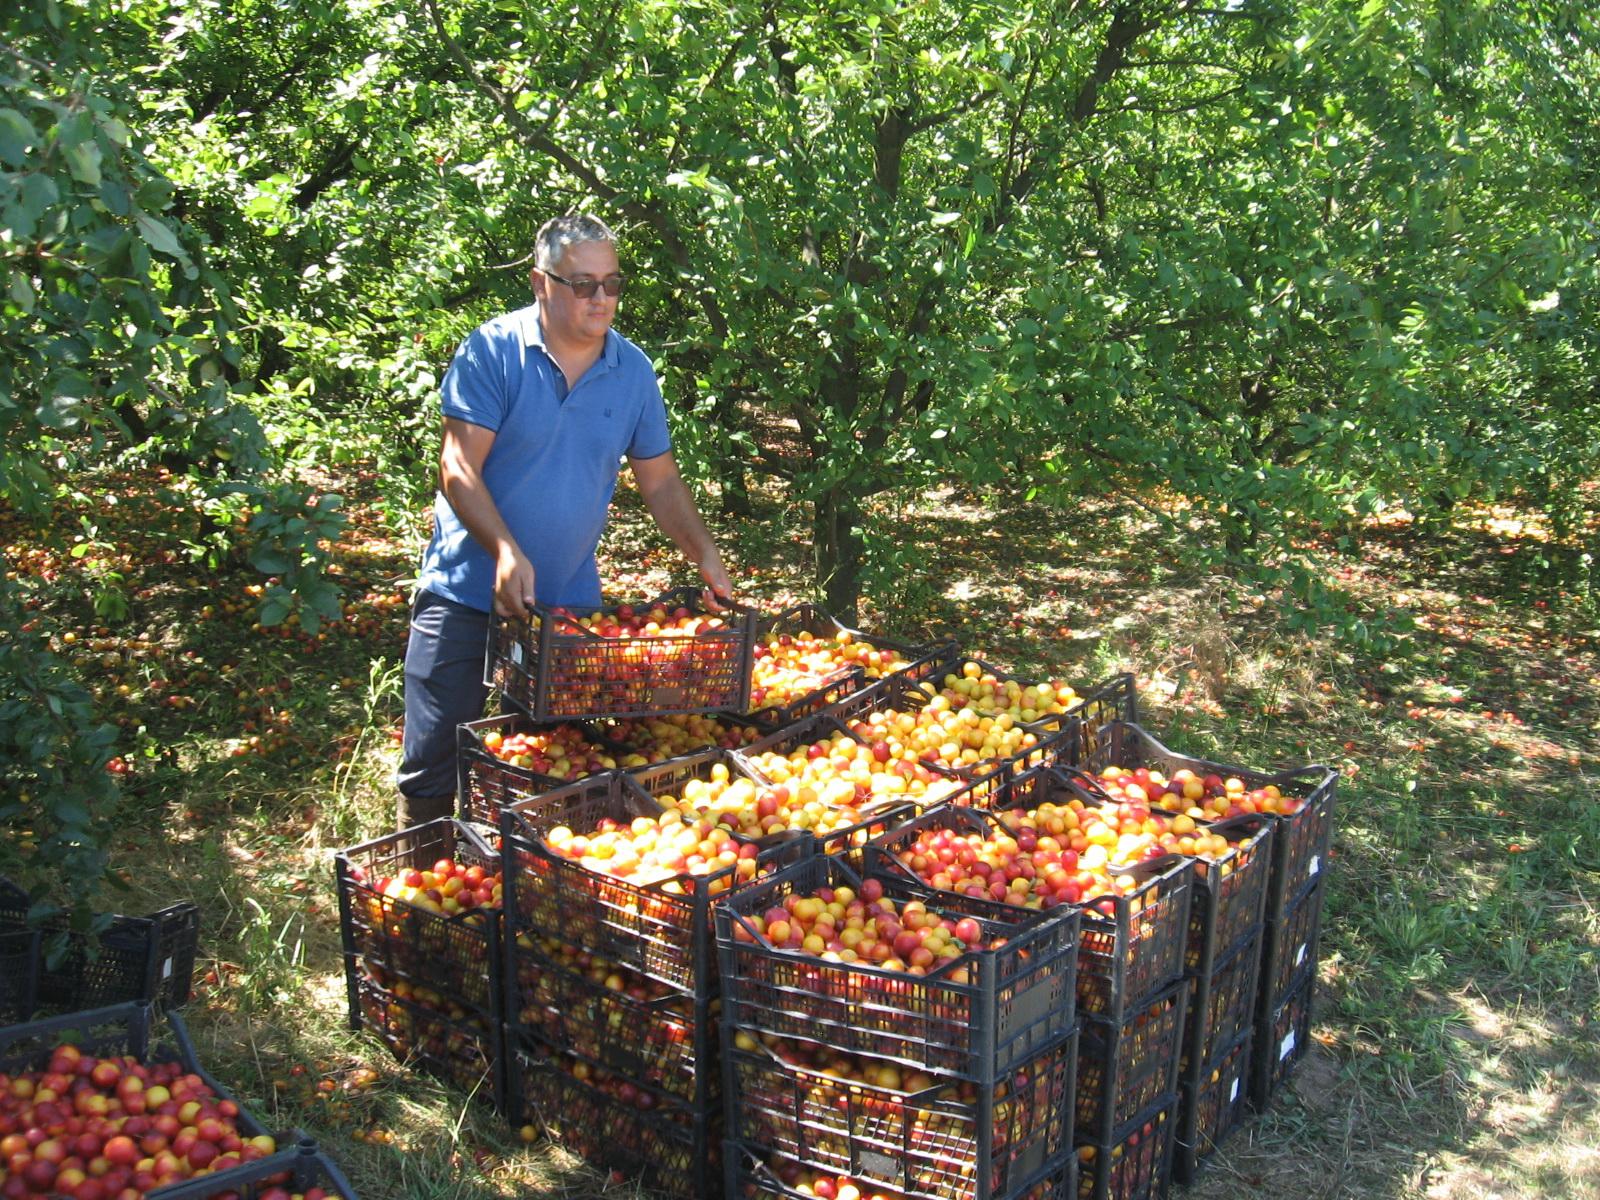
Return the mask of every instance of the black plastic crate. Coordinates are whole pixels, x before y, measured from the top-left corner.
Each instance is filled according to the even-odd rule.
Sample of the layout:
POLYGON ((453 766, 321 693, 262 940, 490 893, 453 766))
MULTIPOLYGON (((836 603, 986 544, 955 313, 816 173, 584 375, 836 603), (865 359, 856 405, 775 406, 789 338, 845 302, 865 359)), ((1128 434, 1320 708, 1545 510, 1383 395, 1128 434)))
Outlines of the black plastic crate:
MULTIPOLYGON (((925 1075, 892 1087, 840 1075, 837 1051, 823 1050, 824 1064, 805 1061, 803 1042, 772 1047, 731 1031, 724 1050, 728 1137, 813 1169, 854 1178, 917 1200, 982 1200, 1012 1194, 1059 1156, 1070 1139, 1077 1033, 1019 1065, 991 1089, 925 1075), (786 1059, 785 1054, 800 1054, 800 1063, 786 1059)), ((862 1056, 853 1065, 859 1070, 882 1065, 862 1056)))
POLYGON ((1137 695, 1134 676, 1130 673, 1122 673, 1111 677, 1085 692, 1063 715, 1065 721, 1073 722, 1069 737, 1061 746, 1059 764, 1067 766, 1081 766, 1089 760, 1093 747, 1099 744, 1102 729, 1114 723, 1133 723, 1138 721, 1137 695))
POLYGON ((1201 1170, 1246 1116, 1248 1102, 1250 1057, 1253 1040, 1248 1031, 1181 1086, 1173 1171, 1176 1181, 1185 1184, 1193 1183, 1201 1170))
POLYGON ((381 891, 383 879, 400 877, 408 870, 426 870, 445 858, 492 874, 500 872, 500 856, 462 822, 443 818, 337 852, 335 863, 349 1004, 353 1020, 357 1005, 357 980, 365 974, 392 988, 397 980, 436 991, 477 1011, 490 1025, 501 1021, 502 979, 501 910, 480 906, 454 915, 432 911, 381 891))
POLYGON ((1189 976, 1191 988, 1183 1057, 1183 1079, 1191 1083, 1195 1081, 1202 1066, 1213 1063, 1222 1049, 1250 1031, 1257 1012, 1259 972, 1262 940, 1259 929, 1213 966, 1209 974, 1189 976))
MULTIPOLYGON (((942 677, 931 677, 919 682, 903 675, 883 679, 834 705, 826 712, 864 743, 879 740, 878 726, 890 713, 902 713, 915 718, 939 697, 942 677)), ((1031 740, 1013 753, 966 762, 937 757, 931 760, 948 772, 968 781, 998 772, 1018 773, 1033 767, 1055 763, 1063 757, 1076 729, 1073 719, 1063 716, 1042 721, 1013 723, 1031 740)), ((963 660, 958 655, 952 662, 956 671, 963 660)), ((963 746, 963 750, 975 750, 981 747, 963 746)))
MULTIPOLYGON (((810 1169, 792 1161, 768 1154, 759 1147, 748 1147, 730 1139, 726 1146, 727 1172, 726 1195, 733 1200, 810 1200, 818 1194, 814 1187, 823 1180, 829 1181, 836 1193, 846 1185, 855 1186, 862 1196, 897 1200, 900 1193, 876 1186, 870 1178, 810 1169)), ((1075 1156, 1063 1149, 1042 1169, 1007 1193, 995 1196, 991 1200, 1073 1200, 1077 1193, 1077 1164, 1075 1156)), ((970 1188, 963 1196, 977 1196, 970 1188)))
POLYGON ((814 846, 808 835, 785 839, 770 848, 752 845, 738 863, 703 874, 685 873, 640 884, 592 870, 551 850, 543 839, 559 826, 586 833, 607 819, 620 821, 659 816, 662 810, 627 773, 617 772, 572 784, 532 801, 509 806, 502 814, 502 845, 506 860, 504 905, 514 933, 529 929, 575 945, 691 994, 707 993, 715 988, 715 961, 711 947, 711 911, 722 898, 775 866, 809 856, 814 846))
POLYGON ((1337 770, 1318 764, 1275 770, 1258 770, 1191 757, 1171 751, 1141 726, 1127 722, 1111 722, 1103 727, 1093 744, 1086 744, 1083 768, 1097 772, 1112 764, 1128 768, 1159 767, 1169 779, 1179 769, 1187 768, 1197 774, 1239 778, 1249 789, 1274 786, 1301 805, 1294 813, 1272 815, 1279 827, 1274 838, 1272 879, 1268 886, 1265 914, 1270 921, 1317 881, 1325 871, 1333 833, 1337 770))
POLYGON ((358 1195, 334 1161, 312 1141, 306 1139, 295 1147, 220 1174, 204 1176, 149 1192, 150 1200, 259 1200, 274 1188, 281 1188, 290 1193, 303 1194, 319 1188, 324 1196, 344 1200, 358 1200, 358 1195))
POLYGON ((1267 1105, 1309 1049, 1313 999, 1317 980, 1313 975, 1306 978, 1268 1015, 1259 1018, 1255 1027, 1250 1078, 1250 1103, 1259 1110, 1267 1105))
POLYGON ((1078 1147, 1079 1167, 1078 1194, 1080 1200, 1157 1200, 1167 1194, 1170 1182, 1176 1128, 1177 1096, 1172 1094, 1137 1116, 1105 1143, 1083 1143, 1078 1147))
MULTIPOLYGON (((528 619, 491 616, 485 661, 485 684, 498 688, 506 701, 536 721, 704 711, 744 712, 748 707, 752 645, 757 614, 736 604, 720 617, 724 625, 688 636, 602 637, 577 624, 576 618, 594 611, 614 614, 621 606, 566 615, 539 605, 528 619)), ((708 616, 699 588, 678 588, 632 608, 648 610, 658 607, 708 616)))
MULTIPOLYGON (((1083 694, 1073 688, 1073 700, 1058 711, 1046 711, 1031 718, 1013 717, 1017 724, 1043 736, 1063 733, 1079 711, 1092 712, 1102 720, 1100 703, 1111 702, 1118 714, 1124 716, 1132 711, 1133 687, 1131 675, 1120 675, 1083 694), (1091 701, 1098 702, 1086 708, 1091 701)), ((976 656, 959 655, 944 674, 929 678, 921 687, 928 698, 948 689, 962 695, 961 680, 991 677, 1000 683, 1016 683, 1020 688, 1037 687, 1049 681, 1029 679, 1003 670, 976 656)), ((996 717, 1009 710, 985 703, 975 697, 965 697, 963 707, 970 706, 982 715, 996 717)), ((1053 703, 1062 704, 1057 696, 1053 703)))
POLYGON ((1259 1010, 1266 1013, 1275 1010, 1290 993, 1317 972, 1321 922, 1325 888, 1318 887, 1305 895, 1278 920, 1268 921, 1264 927, 1263 938, 1259 1010))
POLYGON ((0 931, 22 935, 0 945, 0 952, 9 947, 12 960, 31 931, 38 933, 32 983, 11 989, 10 1002, 28 1005, 11 1009, 14 1020, 37 1014, 86 1010, 124 1002, 151 1001, 168 1008, 180 1007, 190 999, 200 920, 199 907, 191 902, 177 903, 145 917, 116 915, 99 934, 85 935, 69 930, 64 916, 53 916, 33 925, 27 920, 32 901, 25 891, 8 881, 0 880, 0 931))
POLYGON ((621 769, 637 772, 649 770, 713 749, 737 751, 770 732, 769 728, 747 716, 725 713, 698 712, 683 714, 663 714, 659 716, 594 720, 584 723, 603 743, 611 748, 621 769), (670 740, 688 743, 672 753, 666 753, 664 743, 670 740))
POLYGON ((720 1092, 716 1052, 718 1037, 713 998, 684 993, 569 945, 525 931, 509 939, 507 1018, 509 1033, 572 1052, 612 1072, 698 1108, 707 1107, 720 1092))
POLYGON ((881 655, 892 655, 899 665, 895 666, 862 658, 835 672, 816 675, 814 686, 770 702, 752 686, 750 717, 775 730, 815 714, 881 678, 895 677, 918 680, 943 667, 956 653, 953 644, 921 645, 853 630, 808 601, 759 621, 756 632, 757 657, 761 646, 771 637, 812 635, 833 641, 846 634, 851 644, 881 655))
POLYGON ((791 811, 784 818, 805 822, 770 831, 755 823, 758 805, 766 794, 780 789, 785 800, 793 794, 788 785, 777 785, 755 770, 741 754, 724 749, 711 749, 629 772, 640 790, 665 807, 713 819, 737 835, 767 850, 797 836, 812 835, 819 853, 846 854, 899 822, 916 809, 900 797, 863 801, 840 806, 825 805, 813 820, 791 811))
POLYGON ((599 1168, 616 1170, 635 1178, 652 1191, 684 1200, 702 1200, 715 1196, 722 1177, 721 1105, 697 1110, 659 1103, 658 1095, 531 1039, 518 1039, 511 1049, 511 1083, 517 1106, 516 1123, 542 1128, 557 1144, 599 1168))
POLYGON ((1090 901, 1084 908, 1078 972, 1079 1011, 1117 1021, 1181 976, 1186 953, 1194 862, 1181 856, 1170 855, 1144 863, 1112 871, 1136 881, 1128 891, 1090 901))
POLYGON ((39 930, 26 928, 0 928, 0 1026, 26 1021, 36 1009, 35 999, 39 969, 41 963, 39 930))
POLYGON ((484 739, 496 736, 503 738, 520 733, 547 733, 554 727, 538 725, 514 712, 457 726, 457 810, 462 819, 497 828, 501 808, 510 803, 536 796, 579 778, 618 766, 610 747, 589 736, 589 732, 570 722, 561 723, 577 732, 596 753, 610 760, 592 771, 586 770, 571 777, 554 775, 500 758, 488 748, 484 739))
POLYGON ((1271 877, 1274 838, 1279 826, 1270 816, 1245 815, 1201 827, 1199 832, 1223 836, 1231 845, 1229 852, 1217 857, 1197 857, 1185 967, 1192 973, 1208 975, 1219 958, 1228 956, 1259 931, 1271 877))
POLYGON ((984 943, 1003 938, 999 947, 973 950, 922 976, 849 962, 832 962, 800 951, 776 948, 765 942, 748 918, 781 904, 788 895, 808 896, 823 888, 849 887, 859 893, 863 878, 837 859, 819 856, 792 865, 742 891, 716 910, 717 938, 722 967, 723 1017, 731 1029, 806 1039, 837 1048, 990 1084, 1017 1064, 1059 1041, 1074 1025, 1071 999, 1079 914, 1070 908, 1043 914, 989 904, 978 906, 894 879, 874 876, 897 907, 916 899, 935 915, 978 918, 984 943))
POLYGON ((455 1002, 445 994, 396 980, 391 987, 365 974, 352 978, 351 1029, 369 1028, 390 1050, 399 1062, 410 1064, 503 1111, 506 1105, 504 1025, 486 1018, 483 1012, 455 1002))
POLYGON ((1116 1023, 1086 1015, 1080 1037, 1076 1105, 1075 1138, 1081 1142, 1110 1145, 1115 1131, 1142 1111, 1176 1091, 1180 1050, 1182 1043, 1188 991, 1186 984, 1179 982, 1116 1023))

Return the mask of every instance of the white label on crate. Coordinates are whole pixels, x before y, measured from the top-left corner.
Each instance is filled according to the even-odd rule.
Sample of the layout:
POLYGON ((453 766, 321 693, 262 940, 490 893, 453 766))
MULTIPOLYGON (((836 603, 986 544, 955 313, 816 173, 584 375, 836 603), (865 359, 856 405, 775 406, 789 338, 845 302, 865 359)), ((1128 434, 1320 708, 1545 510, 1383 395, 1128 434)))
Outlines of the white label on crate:
POLYGON ((1279 1058, 1281 1062, 1288 1057, 1293 1051, 1295 1046, 1295 1032, 1291 1029, 1287 1034, 1283 1040, 1280 1047, 1279 1058))
POLYGON ((1319 872, 1320 866, 1320 855, 1315 855, 1309 860, 1307 876, 1314 876, 1319 872))
POLYGON ((173 958, 169 957, 163 962, 162 973, 162 980, 170 978, 173 972, 173 958))
POLYGON ((857 1153, 855 1173, 868 1178, 881 1181, 893 1181, 901 1176, 901 1163, 895 1157, 868 1149, 862 1148, 857 1153))
POLYGON ((1297 949, 1295 960, 1296 967, 1302 964, 1309 948, 1307 943, 1301 943, 1297 949))
POLYGON ((516 642, 511 645, 510 657, 513 663, 518 666, 523 665, 523 648, 520 642, 516 642))
POLYGON ((1240 1085, 1240 1079, 1236 1077, 1232 1082, 1230 1090, 1229 1103, 1233 1103, 1238 1097, 1240 1085))

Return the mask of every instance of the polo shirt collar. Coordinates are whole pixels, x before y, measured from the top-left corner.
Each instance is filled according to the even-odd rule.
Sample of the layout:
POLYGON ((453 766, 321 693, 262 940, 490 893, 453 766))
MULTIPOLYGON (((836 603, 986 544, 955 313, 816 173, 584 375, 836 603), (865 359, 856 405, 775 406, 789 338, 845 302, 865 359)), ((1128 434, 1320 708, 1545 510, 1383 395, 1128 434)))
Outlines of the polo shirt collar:
MULTIPOLYGON (((539 319, 539 307, 537 302, 519 311, 517 315, 524 347, 537 347, 549 354, 539 319)), ((614 329, 608 329, 601 357, 608 369, 618 366, 621 337, 614 329)))

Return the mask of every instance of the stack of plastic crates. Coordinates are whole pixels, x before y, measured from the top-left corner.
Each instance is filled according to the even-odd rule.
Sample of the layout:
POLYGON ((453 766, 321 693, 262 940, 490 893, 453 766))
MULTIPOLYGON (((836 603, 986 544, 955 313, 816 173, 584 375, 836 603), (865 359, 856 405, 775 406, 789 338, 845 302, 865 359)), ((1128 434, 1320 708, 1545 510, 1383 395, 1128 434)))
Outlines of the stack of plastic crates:
POLYGON ((470 825, 445 818, 339 851, 336 863, 350 1027, 369 1028, 401 1059, 505 1109, 502 909, 470 900, 466 906, 455 900, 456 892, 435 897, 409 889, 427 880, 423 875, 445 859, 472 873, 474 886, 491 888, 500 871, 500 856, 470 825))
POLYGON ((728 1195, 787 1198, 855 1186, 861 1193, 910 1200, 1062 1200, 1076 1192, 1076 1167, 1070 1137, 1078 1042, 1074 997, 1079 914, 1070 908, 1044 914, 966 903, 890 877, 858 874, 836 858, 818 856, 783 869, 734 896, 716 911, 723 983, 728 1195), (902 963, 820 957, 813 947, 771 944, 763 932, 800 904, 849 906, 870 896, 909 919, 913 902, 939 921, 973 921, 959 930, 969 939, 952 956, 911 971, 902 963))
POLYGON ((811 854, 811 839, 804 835, 765 846, 742 842, 734 863, 695 866, 635 881, 604 870, 602 861, 567 856, 550 839, 557 829, 587 838, 608 826, 653 828, 663 810, 626 774, 610 772, 507 807, 502 812, 502 846, 507 866, 505 1006, 514 1122, 540 1130, 596 1166, 620 1170, 666 1196, 703 1197, 720 1187, 722 1101, 717 1049, 718 986, 712 936, 712 910, 773 865, 811 854))

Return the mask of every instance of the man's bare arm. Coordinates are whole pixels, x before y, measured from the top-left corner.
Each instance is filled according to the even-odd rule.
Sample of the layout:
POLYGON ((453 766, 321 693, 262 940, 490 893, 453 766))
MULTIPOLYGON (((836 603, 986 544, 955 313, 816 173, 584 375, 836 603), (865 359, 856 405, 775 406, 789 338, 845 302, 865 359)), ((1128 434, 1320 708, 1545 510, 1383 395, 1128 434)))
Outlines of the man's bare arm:
POLYGON ((496 432, 455 418, 445 417, 440 462, 440 489, 464 526, 495 562, 494 610, 502 616, 525 616, 535 597, 534 568, 512 536, 483 480, 482 468, 496 437, 496 432))

